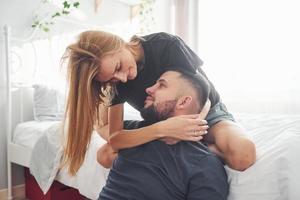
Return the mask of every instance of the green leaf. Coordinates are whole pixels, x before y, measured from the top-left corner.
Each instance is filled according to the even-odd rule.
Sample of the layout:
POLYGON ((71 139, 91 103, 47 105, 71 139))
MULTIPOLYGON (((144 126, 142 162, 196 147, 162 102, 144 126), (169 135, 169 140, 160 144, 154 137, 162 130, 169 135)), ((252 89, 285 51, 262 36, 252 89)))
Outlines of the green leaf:
POLYGON ((64 1, 63 4, 64 8, 70 8, 71 4, 69 3, 67 2, 69 1, 64 1))
POLYGON ((79 2, 74 2, 73 5, 75 8, 78 8, 80 4, 79 2))
POLYGON ((54 18, 62 15, 58 12, 56 12, 53 16, 52 14, 52 18, 54 18))

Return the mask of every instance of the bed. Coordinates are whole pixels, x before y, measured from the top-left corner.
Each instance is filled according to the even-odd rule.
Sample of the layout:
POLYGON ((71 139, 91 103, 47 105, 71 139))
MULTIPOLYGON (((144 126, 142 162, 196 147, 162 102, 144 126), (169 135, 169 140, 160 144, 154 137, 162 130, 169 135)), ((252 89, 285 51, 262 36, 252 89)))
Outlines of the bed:
MULTIPOLYGON (((257 159, 256 163, 244 172, 239 172, 231 169, 225 166, 228 176, 228 181, 230 184, 229 200, 279 200, 286 199, 295 200, 300 199, 300 171, 297 169, 300 164, 300 115, 249 114, 245 114, 235 113, 236 120, 244 126, 249 136, 254 142, 257 148, 257 159)), ((67 174, 65 169, 59 170, 59 163, 61 152, 61 147, 58 143, 52 141, 59 141, 58 133, 61 131, 61 120, 51 120, 47 119, 41 121, 33 120, 34 101, 33 94, 34 88, 30 85, 22 85, 12 84, 10 77, 10 67, 9 57, 10 53, 9 34, 8 28, 6 28, 5 37, 7 61, 6 63, 7 69, 7 117, 8 121, 7 136, 8 191, 8 199, 12 199, 11 186, 11 164, 15 163, 22 166, 28 167, 32 167, 32 157, 43 148, 43 144, 54 145, 55 149, 54 158, 47 157, 43 157, 46 165, 51 166, 49 171, 49 177, 41 187, 46 191, 54 179, 68 186, 78 189, 81 194, 91 199, 96 199, 104 184, 109 171, 100 166, 96 161, 96 151, 104 142, 97 133, 94 133, 84 162, 76 176, 71 177, 67 174), (14 113, 19 116, 17 120, 13 117, 14 113), (39 143, 44 140, 45 143, 39 143)), ((140 119, 139 114, 130 107, 126 106, 125 113, 127 119, 140 119)))
MULTIPOLYGON (((300 196, 299 186, 300 188, 300 173, 297 169, 300 164, 300 115, 278 115, 256 114, 240 114, 236 113, 235 115, 239 123, 245 127, 250 138, 255 142, 257 149, 257 160, 255 164, 244 172, 240 172, 233 170, 226 166, 225 167, 228 174, 228 179, 230 186, 229 200, 248 200, 261 199, 265 200, 284 199, 298 199, 300 196)), ((100 138, 98 134, 94 133, 86 158, 76 177, 70 177, 65 170, 60 170, 55 179, 64 184, 78 189, 83 195, 91 199, 97 199, 99 193, 105 182, 108 172, 108 170, 98 165, 95 158, 97 149, 105 142, 100 138)), ((17 125, 13 135, 13 141, 14 145, 18 145, 32 150, 38 139, 47 134, 57 134, 61 123, 60 121, 46 121, 42 122, 34 121, 28 121, 17 125)), ((140 119, 138 113, 129 107, 126 109, 127 119, 140 119)), ((55 164, 57 168, 59 163, 51 160, 50 163, 55 164)), ((52 183, 52 178, 48 182, 52 183)))
POLYGON ((60 158, 61 154, 57 153, 56 151, 52 152, 59 156, 58 159, 50 159, 52 158, 49 152, 49 148, 54 140, 49 139, 49 135, 58 139, 60 139, 57 134, 61 125, 61 121, 28 121, 17 125, 14 131, 13 140, 14 145, 20 146, 29 149, 31 152, 31 156, 25 159, 29 161, 28 166, 32 174, 34 172, 35 177, 45 195, 46 194, 54 180, 54 179, 67 186, 78 189, 81 194, 90 199, 97 199, 99 192, 105 183, 105 181, 109 171, 98 164, 96 160, 96 155, 97 149, 106 142, 96 133, 93 134, 84 162, 81 167, 76 176, 70 176, 67 172, 65 168, 58 170, 60 158), (32 156, 36 156, 35 155, 39 157, 38 161, 41 162, 36 165, 32 164, 32 156), (43 177, 40 178, 40 183, 38 176, 46 173, 47 172, 49 176, 43 177), (38 172, 33 171, 35 166, 39 168, 38 172), (43 146, 36 146, 40 143, 43 146), (42 140, 46 137, 46 141, 42 140), (47 148, 47 152, 43 151, 47 148))
MULTIPOLYGON (((298 167, 300 164, 300 116, 294 115, 268 115, 264 114, 258 115, 250 114, 236 114, 238 121, 246 128, 249 135, 255 143, 257 147, 257 160, 255 164, 244 172, 239 172, 231 169, 226 166, 230 187, 229 200, 248 200, 261 199, 265 200, 284 199, 298 199, 300 196, 299 186, 300 174, 298 167)), ((78 189, 81 194, 91 199, 97 199, 99 193, 105 182, 109 170, 99 166, 95 159, 97 150, 104 142, 97 133, 93 134, 92 141, 85 160, 76 177, 70 177, 65 170, 60 170, 55 179, 64 184, 78 189)), ((13 144, 22 146, 26 148, 33 149, 37 140, 48 132, 55 135, 61 122, 55 121, 38 122, 36 121, 30 121, 19 124, 14 131, 13 140, 13 144)), ((132 117, 136 114, 129 110, 132 117)))

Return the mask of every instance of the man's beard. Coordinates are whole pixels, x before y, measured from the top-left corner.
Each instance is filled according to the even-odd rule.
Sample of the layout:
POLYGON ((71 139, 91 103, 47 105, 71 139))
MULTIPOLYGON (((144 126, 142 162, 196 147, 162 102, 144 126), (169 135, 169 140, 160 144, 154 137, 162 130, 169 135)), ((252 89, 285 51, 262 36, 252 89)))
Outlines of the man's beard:
POLYGON ((175 107, 177 102, 177 100, 169 100, 167 101, 166 101, 159 103, 155 106, 154 103, 150 106, 146 108, 144 108, 140 111, 142 118, 146 121, 150 123, 155 123, 159 121, 165 120, 172 116, 175 107))

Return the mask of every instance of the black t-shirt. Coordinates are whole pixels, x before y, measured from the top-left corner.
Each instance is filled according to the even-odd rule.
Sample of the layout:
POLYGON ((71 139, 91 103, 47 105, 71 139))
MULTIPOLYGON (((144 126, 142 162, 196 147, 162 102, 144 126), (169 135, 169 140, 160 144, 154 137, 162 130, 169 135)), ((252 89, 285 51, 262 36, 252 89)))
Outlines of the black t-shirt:
MULTIPOLYGON (((138 72, 137 76, 134 80, 130 80, 125 83, 118 83, 117 88, 118 93, 112 101, 112 105, 127 102, 139 111, 143 108, 146 95, 145 88, 152 86, 161 75, 163 73, 169 70, 179 71, 185 73, 200 73, 207 77, 200 67, 203 63, 200 59, 179 37, 166 33, 156 33, 141 37, 141 43, 144 50, 144 61, 138 65, 138 72)), ((219 95, 210 81, 210 99, 213 105, 220 101, 219 95)))
MULTIPOLYGON (((215 155, 209 152, 206 146, 199 142, 188 142, 182 141, 174 145, 168 145, 161 141, 153 141, 140 146, 120 151, 118 156, 114 162, 109 174, 106 184, 103 188, 99 196, 101 200, 114 200, 118 199, 131 200, 197 200, 225 200, 228 194, 228 186, 226 173, 222 163, 215 155)), ((145 122, 138 122, 125 122, 125 127, 132 129, 147 125, 145 122)))

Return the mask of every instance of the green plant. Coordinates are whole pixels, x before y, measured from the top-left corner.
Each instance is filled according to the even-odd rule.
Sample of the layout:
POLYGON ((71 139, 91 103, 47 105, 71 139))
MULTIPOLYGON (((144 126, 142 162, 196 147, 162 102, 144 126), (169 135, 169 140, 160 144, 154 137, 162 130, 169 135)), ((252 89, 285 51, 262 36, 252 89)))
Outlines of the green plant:
MULTIPOLYGON (((74 2, 70 0, 66 0, 62 2, 62 8, 58 10, 55 10, 51 15, 51 13, 46 17, 43 19, 41 19, 41 17, 37 15, 34 17, 34 21, 32 25, 30 26, 33 28, 39 28, 39 29, 44 31, 45 32, 49 32, 50 30, 50 26, 54 24, 56 19, 59 17, 69 15, 72 10, 77 9, 80 5, 79 1, 76 1, 74 2)), ((50 0, 43 0, 43 4, 46 4, 50 2, 50 0)))

